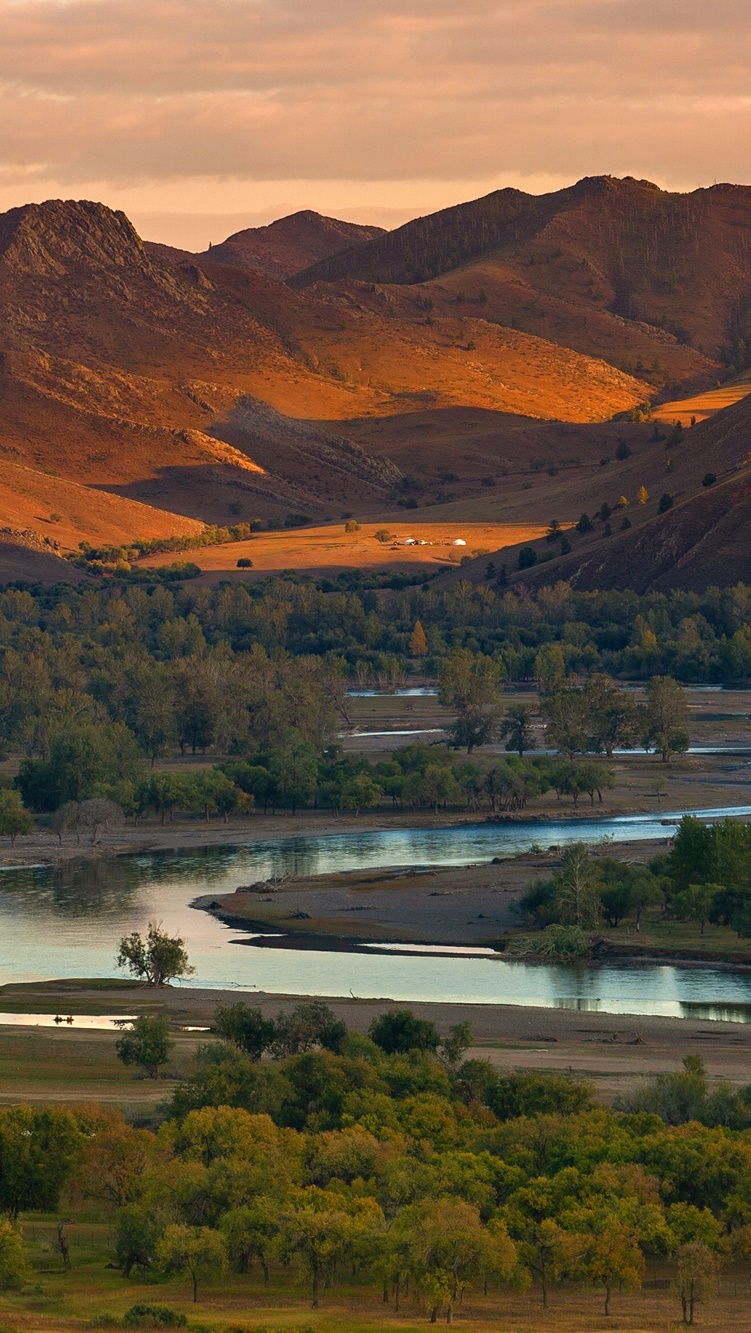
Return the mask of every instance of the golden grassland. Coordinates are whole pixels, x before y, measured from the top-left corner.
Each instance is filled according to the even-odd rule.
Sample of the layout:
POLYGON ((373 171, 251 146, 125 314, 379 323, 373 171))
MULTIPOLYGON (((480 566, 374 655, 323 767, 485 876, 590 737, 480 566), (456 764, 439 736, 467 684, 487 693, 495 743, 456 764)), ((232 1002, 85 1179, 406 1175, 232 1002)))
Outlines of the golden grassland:
MULTIPOLYGON (((210 582, 231 577, 252 578, 252 571, 237 568, 238 559, 251 559, 253 570, 266 573, 290 570, 322 576, 353 567, 371 570, 401 570, 412 573, 434 570, 438 566, 459 565, 463 556, 475 557, 485 552, 494 553, 503 547, 537 539, 545 534, 546 525, 541 523, 447 522, 420 517, 415 519, 401 510, 386 522, 361 523, 356 532, 345 532, 345 523, 290 530, 262 531, 247 541, 204 548, 181 557, 194 560, 203 571, 203 581, 210 582), (387 541, 379 541, 374 534, 386 528, 391 536, 387 541), (424 541, 429 545, 404 545, 406 538, 424 541), (454 548, 452 541, 462 539, 467 545, 454 548)), ((155 567, 173 564, 176 558, 173 552, 146 557, 138 567, 155 567)))

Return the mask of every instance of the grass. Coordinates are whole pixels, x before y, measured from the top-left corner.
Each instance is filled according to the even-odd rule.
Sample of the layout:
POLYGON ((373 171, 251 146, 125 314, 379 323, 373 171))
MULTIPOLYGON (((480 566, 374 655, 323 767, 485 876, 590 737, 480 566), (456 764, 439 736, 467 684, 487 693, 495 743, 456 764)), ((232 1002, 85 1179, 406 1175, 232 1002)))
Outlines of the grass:
MULTIPOLYGON (((36 1215, 22 1223, 33 1262, 33 1275, 24 1292, 0 1294, 0 1329, 32 1330, 36 1333, 67 1333, 84 1328, 117 1328, 125 1312, 136 1302, 164 1305, 186 1314, 190 1328, 218 1333, 240 1328, 249 1333, 370 1333, 375 1329, 389 1329, 404 1333, 416 1333, 429 1325, 422 1302, 410 1299, 399 1315, 381 1301, 377 1283, 347 1276, 322 1293, 320 1310, 311 1311, 308 1291, 289 1270, 272 1269, 271 1285, 264 1290, 259 1273, 229 1276, 200 1286, 198 1304, 193 1303, 188 1283, 156 1277, 125 1279, 120 1271, 110 1266, 113 1233, 110 1220, 83 1215, 70 1229, 72 1269, 67 1274, 48 1244, 56 1225, 53 1217, 36 1215)), ((677 1327, 678 1308, 668 1289, 668 1272, 657 1262, 648 1271, 645 1290, 627 1295, 615 1295, 611 1320, 604 1319, 600 1290, 573 1286, 552 1290, 550 1308, 543 1318, 539 1290, 533 1288, 522 1296, 502 1289, 485 1297, 469 1291, 455 1312, 455 1322, 478 1333, 536 1333, 543 1327, 562 1333, 577 1333, 614 1328, 650 1333, 677 1327)), ((710 1333, 746 1333, 748 1326, 747 1273, 740 1271, 723 1274, 719 1295, 701 1308, 698 1323, 710 1333)))

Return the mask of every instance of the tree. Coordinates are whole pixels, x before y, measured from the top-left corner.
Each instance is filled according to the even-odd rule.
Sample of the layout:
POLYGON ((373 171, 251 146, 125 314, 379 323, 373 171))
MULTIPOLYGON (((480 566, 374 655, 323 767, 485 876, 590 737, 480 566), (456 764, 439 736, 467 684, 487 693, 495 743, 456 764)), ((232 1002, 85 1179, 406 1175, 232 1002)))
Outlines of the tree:
POLYGON ((560 870, 553 878, 556 919, 565 924, 571 924, 585 930, 597 924, 600 910, 600 878, 587 844, 577 843, 568 847, 563 855, 560 870))
POLYGON ((168 1062, 172 1043, 169 1038, 169 1025, 166 1019, 158 1015, 140 1015, 133 1023, 131 1031, 125 1033, 116 1043, 117 1058, 126 1066, 135 1065, 142 1067, 150 1078, 156 1079, 159 1075, 160 1068, 168 1062))
POLYGON ((352 811, 358 817, 361 808, 371 808, 380 804, 384 796, 384 792, 381 786, 377 783, 365 772, 360 772, 342 787, 340 795, 340 804, 342 809, 352 811))
POLYGON ((134 1269, 149 1269, 152 1265, 155 1255, 159 1229, 157 1220, 152 1207, 138 1203, 129 1203, 119 1207, 116 1218, 115 1252, 118 1265, 122 1268, 126 1277, 130 1276, 134 1269))
POLYGON ((585 511, 580 517, 576 525, 577 531, 584 534, 592 531, 594 526, 593 521, 585 511))
POLYGON ((649 494, 645 486, 641 485, 638 492, 637 498, 640 505, 645 505, 649 499, 649 494))
POLYGON ((225 1238, 219 1231, 203 1226, 192 1227, 178 1224, 171 1224, 156 1245, 156 1257, 160 1266, 166 1273, 187 1274, 192 1282, 193 1302, 197 1302, 199 1280, 220 1276, 227 1269, 227 1248, 225 1238))
POLYGON ((595 1285, 603 1287, 605 1293, 604 1314, 609 1317, 611 1296, 614 1286, 626 1291, 640 1286, 645 1262, 639 1243, 639 1237, 627 1207, 616 1206, 585 1210, 578 1223, 586 1222, 586 1229, 580 1239, 582 1250, 576 1268, 579 1275, 595 1285))
POLYGON ((717 1268, 715 1256, 703 1241, 693 1241, 680 1246, 676 1254, 677 1264, 677 1272, 671 1288, 681 1305, 683 1322, 688 1325, 693 1325, 696 1304, 702 1302, 716 1290, 717 1282, 717 1268))
POLYGON ((169 984, 171 980, 193 975, 194 970, 189 964, 183 938, 168 936, 161 928, 160 923, 150 922, 145 941, 137 931, 121 939, 117 959, 118 967, 126 966, 133 976, 149 985, 159 987, 169 984))
POLYGON ((381 528, 375 531, 374 536, 377 541, 382 544, 386 544, 391 538, 391 534, 387 528, 381 528))
POLYGON ((78 826, 91 829, 91 842, 95 843, 97 833, 100 827, 106 827, 122 819, 122 808, 115 802, 105 798, 91 798, 80 803, 77 821, 78 826))
POLYGON ((454 711, 456 717, 452 728, 455 744, 467 747, 468 752, 493 740, 497 731, 500 703, 501 673, 499 664, 490 657, 458 648, 445 659, 441 669, 439 698, 442 704, 454 711))
POLYGON ((610 677, 601 673, 594 673, 586 682, 583 693, 589 713, 590 732, 590 747, 596 752, 604 751, 611 758, 616 748, 630 748, 638 742, 641 720, 639 710, 624 690, 619 689, 610 677))
POLYGON ((300 1192, 296 1202, 282 1212, 278 1245, 283 1256, 294 1259, 311 1282, 312 1308, 319 1309, 319 1294, 321 1281, 331 1276, 337 1264, 346 1258, 350 1239, 350 1218, 345 1210, 343 1196, 312 1186, 300 1192))
POLYGON ((24 806, 20 795, 17 791, 10 789, 0 789, 0 836, 10 836, 11 845, 15 846, 17 835, 29 835, 33 829, 33 822, 31 816, 24 806))
POLYGON ((715 900, 718 894, 722 892, 722 885, 705 883, 701 884, 690 884, 685 888, 673 894, 672 908, 675 915, 697 922, 700 926, 700 934, 703 935, 706 923, 710 918, 715 900))
POLYGON ((28 1278, 30 1271, 25 1252, 22 1235, 14 1225, 6 1220, 0 1223, 0 1291, 19 1290, 28 1278))
POLYGON ((658 503, 658 514, 663 514, 672 508, 674 502, 672 496, 666 492, 662 494, 658 503))
POLYGON ((280 804, 290 806, 294 815, 299 806, 304 804, 314 796, 318 783, 318 761, 313 747, 296 731, 289 736, 284 746, 273 753, 269 768, 280 804))
POLYGON ((565 659, 561 647, 557 644, 548 644, 539 650, 536 656, 534 669, 541 694, 554 694, 563 684, 566 673, 565 659))
POLYGON ((440 1038, 434 1024, 428 1020, 417 1019, 409 1010, 395 1010, 383 1013, 370 1024, 369 1033, 373 1041, 388 1054, 418 1050, 435 1051, 440 1043, 440 1038))
POLYGON ((260 1263, 264 1278, 264 1286, 269 1284, 268 1258, 280 1227, 279 1208, 275 1200, 267 1196, 259 1195, 251 1203, 230 1210, 221 1217, 220 1228, 225 1239, 230 1260, 235 1268, 242 1273, 247 1272, 253 1259, 257 1259, 260 1263))
POLYGON ((82 1137, 76 1121, 69 1111, 58 1108, 33 1109, 29 1107, 11 1107, 0 1112, 0 1210, 15 1220, 22 1209, 56 1213, 61 1191, 70 1178, 82 1148, 82 1137))
POLYGON ((231 1041, 250 1056, 254 1060, 259 1060, 263 1054, 271 1045, 275 1037, 276 1029, 273 1020, 265 1018, 261 1009, 241 1001, 235 1004, 219 1007, 215 1012, 213 1024, 214 1031, 221 1037, 231 1041))
POLYGON ((400 1231, 407 1232, 409 1272, 425 1293, 431 1313, 431 1323, 436 1322, 439 1309, 445 1305, 447 1323, 452 1323, 453 1307, 460 1293, 468 1282, 490 1275, 509 1281, 517 1265, 517 1249, 501 1221, 492 1232, 482 1224, 478 1208, 465 1200, 442 1198, 415 1205, 407 1209, 400 1220, 400 1231))
POLYGON ((136 1200, 141 1192, 144 1173, 154 1158, 157 1144, 153 1135, 145 1130, 133 1128, 116 1113, 111 1113, 89 1138, 77 1182, 85 1197, 101 1200, 120 1208, 136 1200))
POLYGON ((50 827, 56 834, 61 845, 65 834, 69 832, 77 832, 80 827, 79 819, 80 805, 78 801, 70 801, 63 804, 54 812, 50 821, 50 827))
POLYGON ((355 518, 349 518, 345 524, 345 533, 351 534, 360 530, 360 524, 355 518))
POLYGON ((518 566, 521 571, 535 566, 538 560, 537 553, 533 547, 527 545, 520 548, 518 559, 518 566))
POLYGON ((409 651, 411 656, 416 657, 424 657, 428 651, 428 644, 424 629, 419 619, 415 623, 409 642, 409 651))
POLYGON ((322 1000, 303 1001, 290 1011, 282 1011, 277 1017, 272 1051, 278 1058, 302 1053, 318 1048, 336 1053, 340 1050, 347 1034, 346 1026, 322 1000))
POLYGON ((535 742, 532 726, 532 716, 529 710, 523 705, 517 705, 507 710, 500 728, 500 736, 506 740, 506 751, 515 751, 521 758, 527 750, 535 749, 535 742))
POLYGON ((588 750, 590 742, 590 713, 588 703, 583 690, 574 688, 568 689, 563 688, 552 694, 544 696, 541 702, 541 709, 546 725, 546 739, 551 747, 571 758, 578 753, 584 753, 588 750))
POLYGON ((687 728, 688 708, 684 688, 670 676, 653 676, 648 685, 643 742, 647 748, 654 747, 661 755, 663 762, 668 762, 672 753, 684 753, 689 747, 689 736, 687 728))

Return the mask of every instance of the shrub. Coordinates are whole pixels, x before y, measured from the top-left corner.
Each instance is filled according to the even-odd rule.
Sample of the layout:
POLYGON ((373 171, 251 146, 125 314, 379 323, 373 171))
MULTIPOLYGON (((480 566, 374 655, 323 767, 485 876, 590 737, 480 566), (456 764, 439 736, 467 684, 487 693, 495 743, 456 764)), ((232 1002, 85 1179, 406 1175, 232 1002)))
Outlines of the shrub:
POLYGON ((658 513, 663 514, 673 507, 673 497, 665 491, 660 498, 658 505, 658 513))
POLYGON ((237 560, 237 568, 242 568, 244 569, 253 567, 253 563, 251 559, 247 557, 243 557, 237 560))
POLYGON ((536 564, 538 559, 536 551, 530 546, 525 546, 520 550, 518 560, 518 565, 520 569, 527 569, 532 567, 536 564))
POLYGON ((702 482, 702 487, 708 488, 714 485, 717 480, 716 474, 708 471, 704 476, 702 482))
POLYGON ((187 1319, 185 1315, 167 1306, 136 1303, 123 1315, 122 1326, 128 1328, 181 1328, 187 1326, 187 1319))

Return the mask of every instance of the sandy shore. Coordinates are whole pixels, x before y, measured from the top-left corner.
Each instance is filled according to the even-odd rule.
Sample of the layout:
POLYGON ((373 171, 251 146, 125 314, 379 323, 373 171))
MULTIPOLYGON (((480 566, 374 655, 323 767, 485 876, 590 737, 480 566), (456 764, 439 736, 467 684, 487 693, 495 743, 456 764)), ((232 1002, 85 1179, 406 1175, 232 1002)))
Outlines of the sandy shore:
MULTIPOLYGON (((640 1077, 678 1069, 687 1054, 700 1053, 712 1081, 725 1079, 739 1087, 751 1079, 751 1025, 684 1019, 603 1015, 553 1009, 450 1003, 414 1003, 403 1007, 391 1001, 340 999, 326 1000, 351 1031, 366 1032, 373 1019, 386 1010, 405 1007, 435 1023, 441 1035, 458 1022, 470 1021, 474 1038, 471 1056, 488 1059, 501 1070, 555 1070, 592 1079, 602 1100, 609 1102, 635 1085, 640 1077)), ((195 1049, 208 1035, 183 1031, 188 1026, 209 1027, 218 1005, 238 1002, 238 992, 174 986, 154 991, 125 982, 111 984, 64 981, 0 987, 0 1012, 131 1014, 161 1012, 168 1016, 175 1030, 177 1072, 188 1072, 195 1049)), ((170 1089, 163 1081, 98 1082, 68 1090, 62 1077, 52 1086, 29 1078, 18 1065, 31 1041, 54 1068, 74 1053, 94 1071, 99 1060, 111 1061, 116 1033, 62 1029, 35 1029, 0 1026, 0 1051, 11 1059, 4 1066, 0 1104, 16 1101, 84 1100, 87 1095, 127 1107, 160 1102, 170 1089)), ((259 993, 246 998, 269 1016, 300 1001, 303 997, 259 993)))

